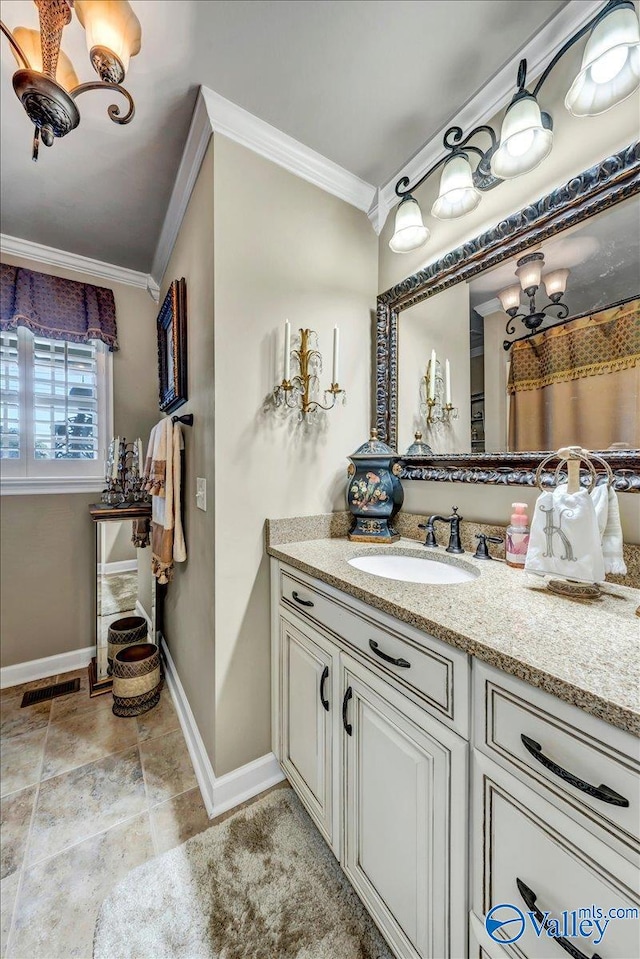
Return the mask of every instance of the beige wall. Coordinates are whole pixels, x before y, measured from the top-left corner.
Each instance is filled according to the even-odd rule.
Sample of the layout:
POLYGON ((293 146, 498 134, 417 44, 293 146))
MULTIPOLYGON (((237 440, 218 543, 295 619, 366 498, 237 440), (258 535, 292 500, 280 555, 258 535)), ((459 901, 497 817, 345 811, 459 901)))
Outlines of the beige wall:
POLYGON ((132 543, 132 528, 131 521, 112 521, 101 524, 102 536, 102 554, 101 563, 106 564, 127 561, 135 561, 138 553, 132 543))
MULTIPOLYGON (((425 221, 432 233, 426 246, 408 255, 393 254, 387 245, 393 232, 394 211, 390 216, 379 239, 379 270, 378 289, 382 291, 428 265, 511 214, 544 195, 590 166, 637 140, 640 133, 640 94, 636 94, 615 108, 598 117, 579 119, 572 117, 563 106, 564 96, 579 66, 583 45, 578 43, 575 49, 561 61, 543 87, 539 100, 541 106, 554 116, 554 145, 552 153, 537 169, 522 177, 502 184, 494 190, 484 194, 477 210, 458 220, 438 221, 429 215, 439 184, 439 175, 432 177, 415 193, 425 216, 425 221)), ((441 512, 455 503, 468 518, 489 522, 508 522, 511 501, 522 499, 533 503, 536 492, 509 488, 470 486, 458 484, 407 482, 405 486, 405 509, 411 512, 430 513, 441 512)), ((625 540, 640 544, 640 510, 637 496, 627 494, 620 497, 622 520, 625 540)), ((491 122, 499 132, 503 113, 491 122)))
POLYGON ((404 452, 413 441, 416 430, 422 430, 424 440, 435 453, 465 452, 469 450, 471 441, 470 406, 469 317, 469 289, 467 283, 461 283, 419 304, 400 314, 399 356, 398 361, 398 449, 404 452), (458 418, 449 420, 447 425, 428 427, 424 416, 420 411, 420 383, 425 373, 432 349, 435 349, 443 379, 445 374, 445 360, 449 358, 451 373, 451 390, 452 404, 458 408, 458 418))
MULTIPOLYGON (((0 534, 2 558, 0 629, 2 637, 1 666, 7 666, 90 646, 94 640, 95 564, 94 528, 87 511, 87 505, 99 498, 97 494, 2 495, 0 507, 0 534)), ((4 262, 67 278, 112 288, 115 298, 120 349, 113 357, 114 429, 116 434, 130 438, 140 435, 144 439, 158 416, 155 320, 157 306, 145 290, 103 280, 73 271, 52 267, 3 253, 4 262)))
POLYGON ((184 564, 176 564, 173 582, 165 590, 163 631, 201 735, 213 762, 214 755, 214 425, 214 317, 213 313, 214 269, 213 246, 213 148, 210 142, 162 284, 161 302, 172 280, 185 277, 187 290, 188 403, 175 412, 195 414, 193 428, 184 427, 185 444, 183 501, 184 507, 183 519, 188 558, 184 564), (206 513, 195 507, 196 476, 206 478, 208 500, 206 513))
POLYGON ((370 390, 371 312, 375 302, 377 245, 366 215, 225 138, 215 136, 215 152, 216 522, 216 690, 215 773, 221 775, 270 751, 269 608, 268 565, 263 546, 263 525, 266 516, 293 516, 344 508, 347 456, 367 438, 370 421, 370 390), (324 385, 329 383, 332 327, 337 323, 341 331, 341 379, 348 393, 346 406, 333 409, 317 427, 307 427, 273 409, 270 394, 282 374, 282 327, 287 316, 295 330, 300 326, 316 329, 325 362, 324 385))

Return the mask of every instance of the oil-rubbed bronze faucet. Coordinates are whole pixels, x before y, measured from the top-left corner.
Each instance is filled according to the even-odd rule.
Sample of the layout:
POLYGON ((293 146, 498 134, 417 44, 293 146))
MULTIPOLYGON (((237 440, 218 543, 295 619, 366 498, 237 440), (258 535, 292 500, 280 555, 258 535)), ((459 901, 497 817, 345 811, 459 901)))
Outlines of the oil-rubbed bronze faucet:
POLYGON ((450 517, 445 517, 438 515, 433 515, 428 518, 427 524, 419 524, 419 529, 426 529, 426 537, 424 545, 429 548, 437 548, 438 545, 435 537, 435 523, 440 522, 449 523, 450 527, 450 536, 448 545, 446 551, 452 553, 463 553, 465 552, 461 545, 460 532, 460 521, 464 518, 458 515, 458 507, 452 507, 453 512, 450 517))

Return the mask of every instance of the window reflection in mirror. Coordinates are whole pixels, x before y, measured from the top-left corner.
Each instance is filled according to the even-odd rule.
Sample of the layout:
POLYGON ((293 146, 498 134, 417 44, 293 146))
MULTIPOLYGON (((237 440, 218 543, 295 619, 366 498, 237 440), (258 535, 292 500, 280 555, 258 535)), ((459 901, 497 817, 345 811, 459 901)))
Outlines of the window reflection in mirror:
POLYGON ((405 453, 418 429, 434 453, 519 452, 554 449, 574 443, 591 449, 640 449, 640 198, 633 197, 522 253, 399 314, 398 451, 405 453), (533 302, 520 285, 517 261, 530 252, 543 253, 541 277, 533 302), (439 371, 449 359, 452 412, 442 415, 440 401, 444 399, 444 382, 431 384, 424 378, 434 349, 439 371), (514 287, 520 288, 518 311, 534 328, 528 328, 518 314, 512 320, 502 307, 518 303, 517 290, 501 300, 499 294, 514 287), (428 423, 430 390, 434 395, 428 423))

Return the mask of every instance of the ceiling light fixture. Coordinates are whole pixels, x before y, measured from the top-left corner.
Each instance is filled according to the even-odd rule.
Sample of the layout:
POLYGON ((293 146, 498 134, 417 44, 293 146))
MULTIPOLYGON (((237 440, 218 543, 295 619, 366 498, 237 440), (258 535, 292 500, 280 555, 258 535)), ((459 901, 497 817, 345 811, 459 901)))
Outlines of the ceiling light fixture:
POLYGON ((505 332, 510 336, 517 332, 513 320, 521 319, 528 331, 535 331, 547 317, 547 312, 553 309, 557 310, 556 319, 564 319, 568 316, 569 310, 567 305, 561 301, 566 289, 567 280, 570 271, 566 269, 559 269, 543 275, 544 257, 543 252, 535 252, 518 259, 516 273, 521 285, 513 285, 497 294, 504 311, 510 316, 505 332), (550 302, 539 310, 536 304, 536 296, 540 288, 543 282, 550 302), (529 313, 519 313, 521 294, 521 290, 529 300, 529 313))
POLYGON ((481 199, 481 193, 494 188, 503 181, 526 174, 542 163, 551 151, 553 143, 553 122, 551 116, 539 108, 538 97, 541 87, 556 64, 581 38, 590 33, 584 52, 580 71, 570 88, 565 100, 566 110, 578 117, 596 115, 610 109, 630 96, 640 85, 640 28, 633 0, 609 0, 598 13, 563 45, 544 70, 532 91, 526 89, 527 60, 520 60, 517 78, 517 90, 504 116, 499 139, 491 126, 483 125, 474 128, 465 137, 461 127, 451 126, 442 138, 446 152, 413 186, 407 176, 398 179, 394 190, 401 202, 396 215, 396 228, 389 245, 394 252, 409 252, 424 246, 430 234, 424 223, 415 192, 431 175, 443 165, 439 194, 430 212, 438 219, 449 219, 465 215, 477 207, 481 199), (401 235, 405 218, 400 213, 406 200, 412 200, 411 216, 420 229, 401 235), (489 146, 483 150, 470 142, 479 135, 489 137, 489 146), (474 170, 470 164, 469 153, 479 157, 474 170))
POLYGON ((133 119, 135 108, 133 98, 122 85, 131 58, 139 52, 141 45, 141 27, 127 0, 74 0, 35 0, 39 12, 40 32, 18 26, 12 33, 1 20, 0 28, 8 40, 20 68, 13 74, 13 87, 27 114, 35 127, 32 158, 37 161, 39 141, 50 147, 56 137, 63 137, 79 125, 80 114, 75 101, 80 94, 90 90, 107 89, 120 93, 127 102, 127 112, 122 114, 119 106, 112 104, 107 109, 111 120, 120 125, 127 124, 133 119), (71 21, 73 7, 85 30, 90 59, 100 81, 79 83, 71 62, 61 49, 62 31, 71 21))

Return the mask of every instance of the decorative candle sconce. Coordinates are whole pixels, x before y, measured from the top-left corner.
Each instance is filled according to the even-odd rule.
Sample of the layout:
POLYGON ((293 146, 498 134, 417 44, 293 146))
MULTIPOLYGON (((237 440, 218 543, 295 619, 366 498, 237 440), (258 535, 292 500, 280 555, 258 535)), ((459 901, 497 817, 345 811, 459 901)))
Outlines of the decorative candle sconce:
POLYGON ((274 399, 277 407, 283 406, 298 410, 298 419, 313 422, 320 411, 327 411, 333 408, 339 395, 341 395, 343 406, 346 401, 346 393, 338 384, 339 357, 339 328, 334 326, 333 341, 333 361, 331 386, 324 391, 324 404, 314 397, 319 389, 319 377, 322 371, 322 356, 319 350, 317 333, 309 329, 299 329, 299 347, 291 350, 291 328, 288 319, 285 323, 284 361, 284 377, 282 383, 274 388, 274 399), (291 358, 297 363, 298 373, 291 377, 291 358))
POLYGON ((426 373, 421 382, 421 412, 425 419, 426 425, 431 428, 448 425, 450 421, 458 418, 458 408, 453 406, 451 400, 451 380, 449 359, 445 360, 445 375, 443 379, 441 365, 437 358, 435 350, 432 350, 426 373))
POLYGON ((141 442, 140 438, 128 444, 125 438, 116 437, 111 441, 105 466, 105 479, 106 485, 101 498, 103 503, 115 507, 129 505, 133 503, 148 502, 149 498, 148 492, 143 489, 143 480, 144 462, 141 442))

